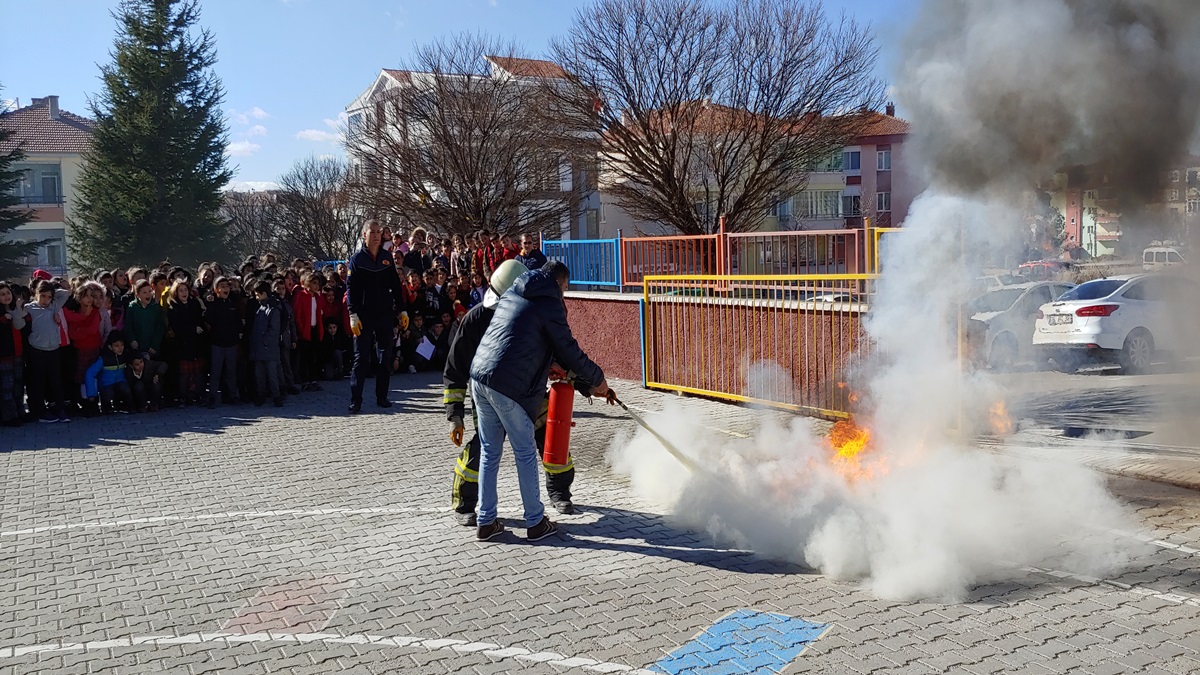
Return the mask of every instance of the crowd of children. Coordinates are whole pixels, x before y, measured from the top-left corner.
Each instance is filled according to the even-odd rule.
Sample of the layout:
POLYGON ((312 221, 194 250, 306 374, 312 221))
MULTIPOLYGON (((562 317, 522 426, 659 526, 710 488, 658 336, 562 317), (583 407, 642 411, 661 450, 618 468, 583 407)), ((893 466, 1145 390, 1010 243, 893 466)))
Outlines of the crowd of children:
MULTIPOLYGON (((250 403, 282 406, 286 396, 321 389, 319 381, 340 379, 350 372, 352 347, 345 298, 347 268, 342 262, 315 271, 312 260, 296 259, 287 267, 270 253, 248 258, 237 271, 227 271, 218 263, 202 263, 195 272, 165 262, 155 268, 134 267, 69 278, 54 278, 43 270, 35 271, 28 285, 0 282, 0 423, 10 427, 30 421, 67 422, 72 416, 154 411, 161 407, 250 403)), ((481 231, 472 236, 431 242, 424 231, 416 228, 408 238, 385 231, 385 246, 392 249, 404 286, 407 310, 396 317, 393 371, 411 373, 442 368, 458 318, 482 300, 491 271, 510 258, 538 268, 545 259, 527 234, 520 249, 509 239, 481 231)))

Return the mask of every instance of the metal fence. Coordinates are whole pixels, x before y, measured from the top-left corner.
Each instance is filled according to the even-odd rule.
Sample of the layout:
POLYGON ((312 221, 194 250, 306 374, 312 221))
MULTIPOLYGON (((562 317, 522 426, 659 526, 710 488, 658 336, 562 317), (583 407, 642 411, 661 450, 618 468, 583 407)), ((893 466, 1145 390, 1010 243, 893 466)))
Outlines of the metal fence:
POLYGON ((645 277, 653 275, 709 275, 726 273, 723 239, 724 235, 642 237, 621 239, 622 265, 621 272, 624 285, 640 285, 645 277))
POLYGON ((833 419, 849 417, 855 395, 851 384, 856 370, 873 351, 861 323, 868 308, 876 276, 865 274, 811 274, 807 275, 724 275, 648 276, 643 279, 645 378, 648 387, 784 408, 833 419))
POLYGON ((809 274, 852 274, 866 271, 861 261, 864 256, 862 230, 831 230, 827 231, 755 232, 726 235, 731 274, 759 274, 786 275, 809 274))
POLYGON ((621 250, 619 238, 609 239, 544 241, 542 248, 548 259, 562 261, 568 266, 571 274, 571 283, 576 284, 619 287, 621 283, 621 250))
POLYGON ((645 277, 668 275, 790 275, 874 273, 878 270, 877 252, 884 243, 883 235, 896 229, 868 228, 862 229, 807 231, 781 231, 689 236, 665 236, 580 240, 543 240, 543 249, 549 259, 564 261, 572 271, 572 283, 611 287, 640 286, 645 277))

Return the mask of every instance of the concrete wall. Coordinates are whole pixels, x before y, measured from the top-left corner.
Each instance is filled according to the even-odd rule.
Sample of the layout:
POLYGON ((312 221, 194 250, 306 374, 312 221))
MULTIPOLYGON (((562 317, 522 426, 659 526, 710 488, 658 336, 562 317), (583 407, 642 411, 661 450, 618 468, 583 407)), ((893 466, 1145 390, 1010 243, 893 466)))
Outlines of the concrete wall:
POLYGON ((605 372, 605 376, 638 381, 642 381, 642 361, 640 327, 640 305, 638 296, 628 295, 618 297, 610 293, 569 292, 565 300, 571 329, 581 347, 605 372))

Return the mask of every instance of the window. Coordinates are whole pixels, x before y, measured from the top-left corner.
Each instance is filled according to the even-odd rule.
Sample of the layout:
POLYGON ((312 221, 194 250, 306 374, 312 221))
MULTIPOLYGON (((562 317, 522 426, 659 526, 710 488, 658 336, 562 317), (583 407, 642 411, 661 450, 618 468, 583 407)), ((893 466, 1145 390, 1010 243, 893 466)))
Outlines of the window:
POLYGON ((1180 182, 1180 172, 1176 170, 1169 172, 1168 178, 1168 182, 1175 183, 1180 182))
POLYGON ((841 172, 843 168, 845 154, 841 152, 834 152, 829 157, 817 162, 811 167, 811 171, 816 172, 841 172))
POLYGON ((877 170, 882 171, 891 171, 891 150, 877 151, 877 170))
POLYGON ((822 190, 802 192, 799 196, 804 218, 814 219, 835 218, 840 217, 840 209, 841 195, 840 191, 829 191, 822 190))
POLYGON ((847 151, 843 153, 842 162, 845 171, 860 171, 861 167, 861 151, 847 151))
POLYGON ((851 196, 842 196, 842 212, 845 217, 856 217, 862 215, 861 202, 861 196, 855 195, 851 196))
POLYGON ((1179 201, 1179 189, 1171 189, 1167 190, 1165 196, 1167 201, 1179 201))
POLYGON ((60 194, 58 183, 59 176, 55 174, 43 174, 41 177, 41 194, 43 197, 56 202, 60 194))
POLYGON ((598 213, 598 218, 600 223, 606 223, 607 210, 606 205, 603 201, 600 202, 598 213))
POLYGON ((1050 286, 1039 286, 1030 290, 1023 300, 1023 305, 1020 311, 1026 315, 1032 315, 1036 313, 1042 305, 1049 303, 1052 299, 1050 286))
POLYGON ((1180 254, 1174 251, 1167 251, 1167 258, 1166 262, 1171 263, 1182 264, 1184 261, 1180 254))
POLYGON ((46 264, 50 267, 61 267, 65 266, 65 248, 62 243, 56 242, 48 244, 45 248, 46 256, 46 264))
POLYGON ((588 239, 599 239, 599 224, 600 220, 599 211, 595 209, 589 209, 585 211, 585 225, 586 229, 585 236, 588 239))
POLYGON ((780 218, 781 220, 790 218, 792 214, 792 207, 791 198, 782 198, 776 197, 770 209, 770 215, 780 218))
POLYGON ((876 194, 877 200, 876 209, 878 213, 891 212, 891 192, 881 192, 876 194))
POLYGON ((1089 190, 1084 192, 1084 198, 1087 200, 1091 200, 1093 201, 1097 199, 1097 192, 1094 190, 1089 190))

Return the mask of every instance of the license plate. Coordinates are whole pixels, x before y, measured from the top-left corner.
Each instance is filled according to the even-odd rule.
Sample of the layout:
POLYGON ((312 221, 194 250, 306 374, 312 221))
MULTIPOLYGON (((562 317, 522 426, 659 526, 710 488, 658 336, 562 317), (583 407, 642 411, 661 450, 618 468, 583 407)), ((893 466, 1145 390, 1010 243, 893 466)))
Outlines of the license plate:
POLYGON ((1069 314, 1054 314, 1048 316, 1048 322, 1050 326, 1071 324, 1073 320, 1073 315, 1069 314))

